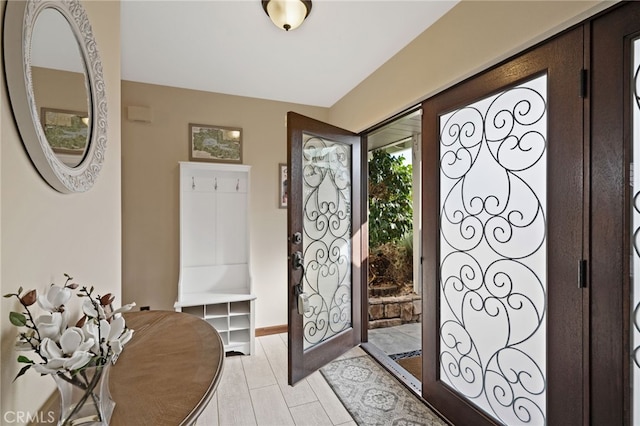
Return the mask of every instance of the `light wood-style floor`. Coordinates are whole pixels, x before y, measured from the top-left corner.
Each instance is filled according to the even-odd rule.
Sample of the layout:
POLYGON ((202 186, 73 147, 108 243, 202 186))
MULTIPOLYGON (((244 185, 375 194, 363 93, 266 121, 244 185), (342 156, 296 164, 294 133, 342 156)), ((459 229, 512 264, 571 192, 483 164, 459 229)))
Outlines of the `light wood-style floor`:
MULTIPOLYGON (((355 426, 356 424, 320 373, 316 372, 293 387, 287 384, 287 334, 279 334, 259 337, 255 343, 255 353, 250 356, 237 355, 226 358, 223 373, 215 395, 197 422, 197 426, 224 426, 239 425, 243 426, 256 425, 262 426, 309 425, 336 425, 355 426)), ((355 348, 342 357, 357 356, 365 354, 360 348, 355 348)))

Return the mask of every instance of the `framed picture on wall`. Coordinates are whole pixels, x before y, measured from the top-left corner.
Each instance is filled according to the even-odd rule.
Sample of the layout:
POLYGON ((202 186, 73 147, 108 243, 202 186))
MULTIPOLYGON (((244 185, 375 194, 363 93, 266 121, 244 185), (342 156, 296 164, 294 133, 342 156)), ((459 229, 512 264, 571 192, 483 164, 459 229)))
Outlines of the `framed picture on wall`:
POLYGON ((287 196, 288 174, 287 165, 283 163, 279 163, 279 208, 287 208, 287 196))
POLYGON ((69 167, 76 167, 82 160, 86 151, 89 132, 89 120, 87 112, 80 112, 42 107, 40 113, 41 125, 48 142, 56 156, 69 167))
POLYGON ((213 125, 195 124, 189 123, 189 161, 196 161, 234 163, 242 163, 242 128, 217 126, 213 125))

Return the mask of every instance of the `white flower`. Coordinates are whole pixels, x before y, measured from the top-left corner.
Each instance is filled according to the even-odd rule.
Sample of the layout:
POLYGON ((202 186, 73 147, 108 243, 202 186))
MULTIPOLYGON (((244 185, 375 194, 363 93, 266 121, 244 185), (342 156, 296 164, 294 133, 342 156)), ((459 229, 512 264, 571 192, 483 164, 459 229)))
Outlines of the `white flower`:
POLYGON ((57 342, 67 326, 66 313, 56 312, 50 312, 52 313, 42 315, 35 319, 35 324, 42 338, 49 338, 57 342))
POLYGON ((54 312, 59 311, 61 306, 65 305, 70 299, 72 294, 70 289, 66 287, 60 287, 56 285, 51 285, 45 295, 38 295, 37 300, 38 303, 41 308, 49 312, 54 312))
POLYGON ((125 331, 118 339, 120 342, 122 346, 123 346, 130 341, 133 336, 134 330, 132 329, 126 329, 125 331))
POLYGON ((59 342, 63 353, 68 355, 76 352, 77 351, 86 352, 93 346, 94 342, 92 338, 86 338, 82 330, 77 327, 69 327, 62 335, 59 342))
POLYGON ((120 316, 112 321, 110 325, 110 329, 108 339, 108 343, 112 350, 114 355, 118 356, 121 353, 124 346, 132 337, 134 331, 130 329, 126 329, 125 324, 124 318, 120 316))
POLYGON ((92 339, 93 343, 91 350, 94 354, 98 354, 100 351, 100 338, 101 334, 98 329, 98 325, 93 321, 87 321, 82 328, 82 330, 86 340, 92 339))
POLYGON ((109 317, 111 317, 115 316, 120 313, 130 311, 134 306, 135 308, 136 304, 134 301, 133 303, 127 304, 113 311, 109 317))
POLYGON ((105 353, 110 353, 117 357, 122 352, 124 345, 130 341, 134 331, 125 327, 125 320, 121 315, 117 318, 113 319, 111 323, 105 320, 100 320, 99 326, 91 320, 84 325, 82 330, 85 336, 92 338, 95 342, 91 350, 96 354, 100 354, 100 348, 105 353))
POLYGON ((60 350, 55 342, 48 338, 44 338, 40 345, 40 354, 47 359, 47 362, 43 364, 36 364, 32 367, 41 374, 49 374, 57 372, 64 369, 64 363, 65 361, 62 355, 62 351, 60 350))
POLYGON ((103 307, 99 305, 96 309, 96 307, 89 298, 86 298, 83 303, 82 308, 83 312, 87 317, 92 318, 105 318, 105 312, 103 307))
POLYGON ((120 316, 120 317, 116 318, 111 322, 110 327, 108 339, 108 341, 112 341, 118 338, 123 332, 125 328, 125 322, 124 318, 120 316))
POLYGON ((43 339, 40 346, 40 354, 48 360, 43 364, 35 364, 34 368, 42 374, 49 374, 64 370, 72 371, 80 368, 86 365, 94 355, 88 351, 94 344, 93 338, 86 338, 82 330, 77 327, 69 327, 62 335, 59 340, 60 345, 48 338, 43 339))

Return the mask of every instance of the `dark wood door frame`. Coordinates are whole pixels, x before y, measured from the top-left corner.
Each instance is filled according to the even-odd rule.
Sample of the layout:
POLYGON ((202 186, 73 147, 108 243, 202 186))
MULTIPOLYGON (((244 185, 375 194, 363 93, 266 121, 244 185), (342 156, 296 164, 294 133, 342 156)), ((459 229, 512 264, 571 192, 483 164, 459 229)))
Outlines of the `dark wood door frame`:
POLYGON ((630 344, 630 264, 631 202, 629 165, 631 160, 631 65, 628 61, 631 38, 640 36, 640 2, 625 2, 616 9, 593 20, 589 29, 592 41, 590 78, 591 162, 591 207, 590 328, 590 379, 592 391, 590 395, 590 420, 592 424, 631 424, 630 344))
POLYGON ((549 424, 583 424, 582 391, 584 384, 582 371, 583 353, 582 329, 583 291, 578 288, 576 271, 583 254, 583 133, 583 100, 580 93, 580 78, 583 65, 583 33, 580 27, 561 35, 519 56, 466 81, 428 100, 423 103, 423 223, 425 292, 423 345, 436 353, 429 357, 424 356, 423 369, 423 396, 442 412, 455 424, 495 424, 493 420, 475 407, 467 403, 453 390, 439 381, 439 363, 437 355, 440 351, 439 324, 439 246, 439 211, 432 206, 440 206, 439 181, 438 115, 466 104, 543 73, 548 74, 548 188, 548 262, 547 315, 547 420, 549 424))

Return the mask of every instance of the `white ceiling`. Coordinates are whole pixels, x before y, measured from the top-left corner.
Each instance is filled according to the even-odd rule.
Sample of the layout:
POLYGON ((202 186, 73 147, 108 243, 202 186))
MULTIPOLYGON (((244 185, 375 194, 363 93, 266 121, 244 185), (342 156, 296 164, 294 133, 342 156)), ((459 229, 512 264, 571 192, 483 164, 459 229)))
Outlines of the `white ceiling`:
POLYGON ((458 1, 406 0, 314 0, 310 15, 301 27, 288 33, 275 27, 264 12, 260 0, 210 0, 190 1, 124 0, 121 4, 122 79, 132 81, 326 107, 330 107, 454 6, 458 1))

